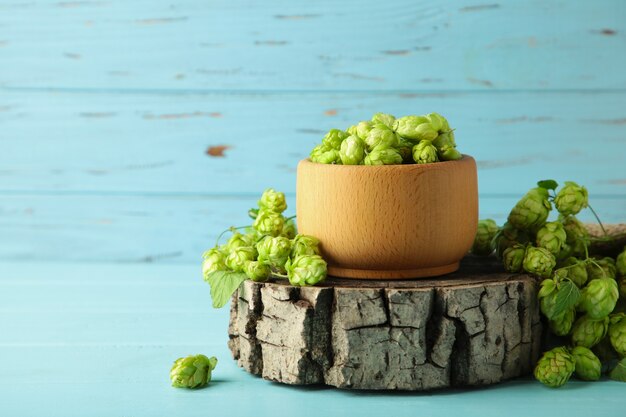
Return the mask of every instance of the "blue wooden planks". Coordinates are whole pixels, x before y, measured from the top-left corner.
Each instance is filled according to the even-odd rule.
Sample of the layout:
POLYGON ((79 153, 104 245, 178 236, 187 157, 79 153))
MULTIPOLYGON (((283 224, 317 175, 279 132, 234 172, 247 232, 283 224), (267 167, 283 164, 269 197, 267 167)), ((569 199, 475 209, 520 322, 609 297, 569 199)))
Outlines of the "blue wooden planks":
POLYGON ((373 1, 313 2, 280 0, 268 4, 249 1, 127 1, 31 2, 15 0, 0 5, 0 85, 20 87, 54 87, 124 89, 332 90, 397 90, 588 89, 626 89, 626 23, 626 4, 615 0, 558 2, 506 1, 493 2, 404 0, 382 3, 373 1))

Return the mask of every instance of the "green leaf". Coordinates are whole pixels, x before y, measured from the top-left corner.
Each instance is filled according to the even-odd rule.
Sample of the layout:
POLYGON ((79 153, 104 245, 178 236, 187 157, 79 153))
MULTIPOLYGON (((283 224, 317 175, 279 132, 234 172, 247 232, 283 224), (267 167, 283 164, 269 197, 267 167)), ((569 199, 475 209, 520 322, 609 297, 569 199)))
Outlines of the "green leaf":
POLYGON ((258 215, 259 211, 260 210, 256 208, 252 208, 248 210, 248 216, 252 219, 256 219, 258 215))
POLYGON ((558 316, 575 307, 580 297, 580 291, 576 285, 569 279, 565 279, 558 284, 558 288, 553 309, 553 317, 558 316))
POLYGON ((617 364, 615 368, 610 372, 609 377, 614 380, 624 382, 626 382, 626 358, 622 358, 617 364))
POLYGON ((544 180, 537 182, 537 185, 542 188, 549 190, 554 190, 558 187, 558 183, 554 180, 548 179, 549 180, 544 180))
POLYGON ((247 279, 246 273, 227 271, 216 271, 207 275, 206 279, 210 286, 210 292, 212 300, 212 304, 214 308, 220 308, 224 306, 239 287, 243 281, 247 279))

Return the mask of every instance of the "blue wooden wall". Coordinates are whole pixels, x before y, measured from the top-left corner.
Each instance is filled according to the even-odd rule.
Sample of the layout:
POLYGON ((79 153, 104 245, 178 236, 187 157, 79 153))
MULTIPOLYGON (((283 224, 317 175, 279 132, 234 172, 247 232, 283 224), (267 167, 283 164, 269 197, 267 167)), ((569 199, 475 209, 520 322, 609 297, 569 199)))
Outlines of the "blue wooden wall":
POLYGON ((460 150, 475 156, 479 164, 481 215, 503 220, 514 201, 538 179, 577 180, 590 188, 592 204, 607 223, 626 220, 626 2, 618 0, 584 1, 370 1, 163 1, 149 0, 57 1, 1 0, 0 11, 0 261, 195 262, 221 229, 246 222, 245 213, 266 186, 286 191, 293 209, 296 165, 330 127, 343 128, 378 111, 402 114, 436 111, 446 115, 456 130, 460 150))

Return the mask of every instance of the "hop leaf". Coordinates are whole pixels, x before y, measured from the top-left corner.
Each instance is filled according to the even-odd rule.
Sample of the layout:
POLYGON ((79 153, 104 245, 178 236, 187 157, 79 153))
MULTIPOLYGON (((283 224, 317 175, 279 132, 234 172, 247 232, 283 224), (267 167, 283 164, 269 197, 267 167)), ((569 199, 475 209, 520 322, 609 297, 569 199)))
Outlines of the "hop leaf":
POLYGON ((600 379, 602 365, 600 361, 592 351, 585 347, 581 346, 576 346, 570 351, 575 360, 575 373, 578 378, 589 381, 596 381, 600 379))
POLYGON ((568 381, 575 369, 575 360, 565 347, 558 347, 546 352, 545 352, 538 362, 534 371, 534 375, 536 379, 548 387, 555 388, 562 386, 568 381))
POLYGON ((546 279, 541 282, 541 287, 538 296, 542 313, 550 320, 558 320, 564 314, 574 308, 580 297, 580 292, 576 286, 569 280, 557 281, 554 279, 546 279))
POLYGON ((243 282, 245 281, 247 277, 245 273, 241 273, 229 271, 216 271, 206 275, 206 280, 210 286, 210 292, 212 300, 212 304, 214 308, 220 308, 224 306, 243 282))
POLYGON ((599 343, 606 334, 608 329, 609 318, 605 317, 601 319, 594 319, 585 314, 575 322, 572 332, 572 342, 574 346, 582 346, 590 348, 599 343))
POLYGON ((493 239, 498 232, 499 228, 494 220, 490 219, 483 219, 478 222, 477 232, 475 238, 471 251, 474 254, 480 256, 489 256, 493 251, 491 243, 493 239))
POLYGON ((308 286, 315 285, 323 281, 327 275, 327 263, 318 255, 303 255, 293 259, 289 259, 285 265, 290 283, 295 286, 308 286))
POLYGON ((556 264, 555 256, 546 249, 542 248, 536 248, 531 246, 526 249, 525 256, 523 262, 523 268, 526 272, 543 277, 548 277, 551 275, 552 271, 556 264))
POLYGON ((431 142, 427 140, 422 140, 416 145, 412 148, 412 152, 413 160, 418 164, 433 163, 438 161, 437 149, 433 146, 431 142))
POLYGON ((557 209, 562 215, 575 215, 588 206, 588 193, 585 187, 580 186, 574 182, 565 182, 565 186, 561 188, 561 189, 556 196, 554 201, 557 209))
POLYGON ((217 359, 214 357, 209 358, 204 355, 192 355, 182 358, 176 359, 170 372, 170 377, 173 387, 182 388, 199 388, 208 384, 211 379, 211 374, 217 364, 217 359))
POLYGON ((538 182, 537 183, 538 186, 547 190, 554 190, 558 187, 558 183, 554 180, 549 179, 547 180, 542 180, 538 182))
POLYGON ((517 203, 508 216, 508 221, 515 227, 522 230, 531 231, 535 230, 543 225, 548 217, 550 211, 552 207, 549 201, 549 195, 546 189, 539 187, 532 189, 517 203))
POLYGON ((341 161, 345 165, 357 165, 362 164, 365 156, 365 144, 362 140, 355 136, 350 136, 342 142, 341 147, 339 153, 341 161))

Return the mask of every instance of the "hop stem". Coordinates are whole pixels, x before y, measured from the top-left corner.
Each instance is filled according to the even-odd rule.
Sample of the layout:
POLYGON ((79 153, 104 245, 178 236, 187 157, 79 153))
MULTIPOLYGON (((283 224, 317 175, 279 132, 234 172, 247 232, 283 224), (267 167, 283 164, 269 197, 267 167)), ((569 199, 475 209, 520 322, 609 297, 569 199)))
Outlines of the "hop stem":
POLYGON ((608 234, 603 225, 599 217, 591 205, 588 205, 588 207, 591 211, 595 217, 601 228, 605 236, 609 235, 608 234))
POLYGON ((273 271, 271 275, 276 277, 281 278, 287 279, 289 278, 288 275, 278 273, 274 272, 273 271))
POLYGON ((235 227, 231 227, 223 231, 218 237, 216 241, 216 245, 214 246, 219 246, 219 242, 221 238, 222 238, 224 234, 230 231, 230 232, 234 232, 236 230, 244 229, 250 227, 251 227, 251 225, 247 225, 245 226, 235 227))

